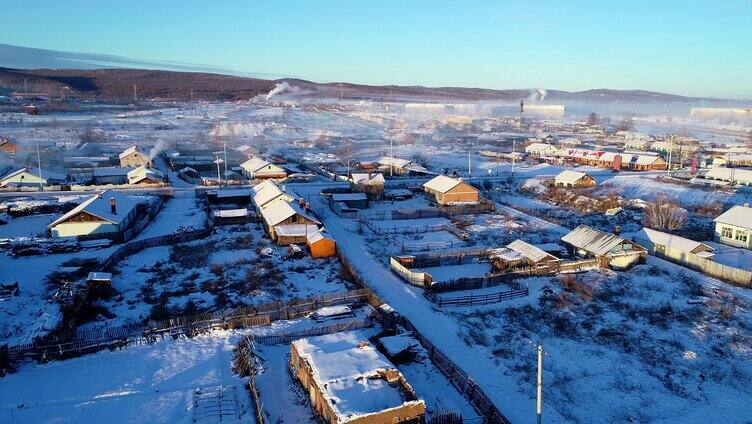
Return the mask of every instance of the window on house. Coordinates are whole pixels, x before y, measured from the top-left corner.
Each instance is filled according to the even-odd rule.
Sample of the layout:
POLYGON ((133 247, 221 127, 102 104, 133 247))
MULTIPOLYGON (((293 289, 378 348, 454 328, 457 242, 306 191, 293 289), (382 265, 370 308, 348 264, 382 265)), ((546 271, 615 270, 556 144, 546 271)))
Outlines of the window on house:
POLYGON ((736 233, 735 238, 735 240, 745 243, 748 241, 748 234, 746 231, 742 231, 738 230, 736 233))
POLYGON ((722 227, 721 232, 721 236, 725 238, 732 238, 732 229, 728 227, 722 227))

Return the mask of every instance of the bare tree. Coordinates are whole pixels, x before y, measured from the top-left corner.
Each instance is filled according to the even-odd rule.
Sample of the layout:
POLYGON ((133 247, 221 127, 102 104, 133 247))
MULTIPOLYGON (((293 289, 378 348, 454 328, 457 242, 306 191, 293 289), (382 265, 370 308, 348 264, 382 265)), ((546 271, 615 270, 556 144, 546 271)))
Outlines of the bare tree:
POLYGON ((587 121, 587 125, 589 126, 593 126, 598 125, 599 121, 599 118, 597 114, 595 113, 590 113, 588 116, 587 121))
POLYGON ((665 197, 660 197, 652 202, 648 203, 643 213, 643 226, 658 230, 677 230, 683 228, 688 218, 688 211, 665 197))

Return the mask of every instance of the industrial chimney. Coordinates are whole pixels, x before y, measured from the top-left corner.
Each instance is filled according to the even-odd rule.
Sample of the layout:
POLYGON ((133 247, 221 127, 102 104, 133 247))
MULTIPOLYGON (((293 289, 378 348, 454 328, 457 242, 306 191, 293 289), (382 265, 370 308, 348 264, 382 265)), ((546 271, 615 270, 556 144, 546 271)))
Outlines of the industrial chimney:
POLYGON ((109 201, 110 202, 111 212, 114 215, 118 214, 117 213, 116 205, 116 201, 114 197, 111 197, 109 201))

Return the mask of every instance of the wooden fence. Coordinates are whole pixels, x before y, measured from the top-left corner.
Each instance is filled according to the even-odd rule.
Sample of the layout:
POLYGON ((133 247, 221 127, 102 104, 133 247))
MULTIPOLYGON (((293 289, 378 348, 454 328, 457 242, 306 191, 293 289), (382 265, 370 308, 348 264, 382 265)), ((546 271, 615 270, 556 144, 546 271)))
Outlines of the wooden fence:
POLYGON ((392 271, 398 275, 407 282, 412 285, 425 288, 431 284, 432 278, 429 273, 421 272, 416 272, 407 268, 396 259, 394 257, 390 257, 390 264, 392 271))
POLYGON ((521 289, 513 289, 500 291, 492 293, 476 294, 471 293, 470 295, 447 297, 435 292, 429 291, 424 292, 425 296, 440 307, 445 306, 470 306, 492 304, 516 298, 525 297, 529 295, 529 289, 525 287, 521 289))
POLYGON ((108 348, 124 346, 137 341, 153 341, 166 336, 190 336, 217 329, 229 329, 269 325, 276 320, 300 317, 321 307, 364 302, 369 302, 370 291, 363 289, 293 300, 289 302, 275 302, 255 307, 245 307, 222 312, 204 313, 188 316, 172 318, 164 321, 152 321, 142 324, 106 328, 99 330, 77 331, 70 333, 37 338, 31 343, 9 347, 9 357, 13 360, 29 357, 42 360, 77 356, 94 352, 108 348))
POLYGON ((403 317, 400 324, 413 334, 427 352, 429 358, 432 362, 447 378, 450 382, 475 408, 485 418, 485 422, 492 424, 512 424, 485 393, 469 376, 464 370, 451 360, 427 338, 407 319, 403 317))
POLYGON ((374 326, 374 320, 370 315, 361 320, 351 320, 339 322, 328 325, 319 326, 297 331, 259 336, 249 336, 255 341, 261 344, 269 345, 284 344, 290 343, 301 338, 317 336, 347 331, 351 331, 374 326))
POLYGON ((673 262, 717 279, 739 286, 747 288, 752 287, 752 272, 750 271, 718 263, 689 252, 682 251, 677 249, 662 245, 654 244, 648 240, 640 238, 635 238, 635 242, 645 247, 653 255, 666 260, 673 262))
POLYGON ((118 262, 124 258, 148 248, 182 243, 198 239, 207 237, 212 234, 213 228, 210 227, 202 229, 178 233, 169 234, 131 241, 122 245, 108 257, 100 261, 100 268, 103 270, 109 270, 118 262))
MULTIPOLYGON (((467 372, 453 362, 439 349, 428 340, 405 316, 397 315, 397 322, 406 329, 414 334, 416 338, 428 353, 429 358, 448 379, 452 385, 456 388, 485 419, 488 424, 507 424, 511 423, 501 411, 490 399, 480 387, 468 376, 467 372)), ((339 257, 343 266, 361 285, 366 286, 366 282, 348 260, 346 256, 340 253, 339 257)), ((368 300, 370 305, 378 310, 383 303, 377 296, 369 291, 368 300)))
POLYGON ((569 261, 562 261, 559 266, 559 273, 574 273, 586 271, 599 268, 599 258, 590 258, 586 259, 569 261))

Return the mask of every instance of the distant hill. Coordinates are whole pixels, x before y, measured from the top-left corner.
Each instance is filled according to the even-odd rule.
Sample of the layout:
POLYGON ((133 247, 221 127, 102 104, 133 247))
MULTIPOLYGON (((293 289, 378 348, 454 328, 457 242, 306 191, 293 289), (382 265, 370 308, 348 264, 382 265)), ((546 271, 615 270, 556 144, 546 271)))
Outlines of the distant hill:
MULTIPOLYGON (((377 86, 346 83, 319 83, 298 79, 281 79, 273 80, 225 75, 213 73, 134 69, 98 69, 92 70, 70 69, 40 69, 28 70, 0 68, 0 92, 22 91, 51 93, 56 96, 65 91, 71 94, 111 101, 132 101, 134 84, 139 98, 185 101, 190 100, 245 100, 267 93, 283 81, 288 82, 298 96, 314 98, 339 97, 341 92, 346 99, 381 99, 399 101, 421 101, 425 100, 446 101, 505 101, 514 102, 530 96, 531 89, 498 90, 478 88, 407 86, 377 86)), ((719 99, 709 99, 638 90, 593 89, 585 91, 575 92, 547 90, 546 102, 566 102, 573 101, 615 103, 660 103, 714 101, 719 99)))

